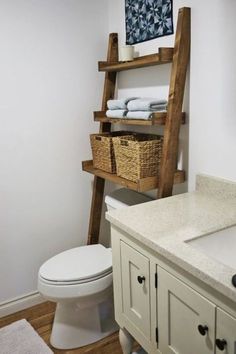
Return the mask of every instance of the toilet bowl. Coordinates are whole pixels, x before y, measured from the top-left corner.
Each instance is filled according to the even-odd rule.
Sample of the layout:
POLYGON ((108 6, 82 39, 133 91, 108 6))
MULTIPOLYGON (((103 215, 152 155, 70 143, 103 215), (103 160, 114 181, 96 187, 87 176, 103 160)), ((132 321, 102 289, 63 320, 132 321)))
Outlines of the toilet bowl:
MULTIPOLYGON (((110 248, 106 248, 100 244, 96 244, 74 248, 63 252, 53 257, 44 263, 39 270, 38 279, 38 289, 42 296, 49 300, 57 303, 57 304, 50 341, 53 347, 60 349, 71 349, 80 347, 97 341, 107 336, 117 330, 118 328, 114 318, 112 276, 112 256, 110 248)), ((125 189, 121 189, 113 192, 111 196, 106 196, 105 200, 108 210, 120 208, 149 201, 152 200, 150 198, 138 193, 125 189)))

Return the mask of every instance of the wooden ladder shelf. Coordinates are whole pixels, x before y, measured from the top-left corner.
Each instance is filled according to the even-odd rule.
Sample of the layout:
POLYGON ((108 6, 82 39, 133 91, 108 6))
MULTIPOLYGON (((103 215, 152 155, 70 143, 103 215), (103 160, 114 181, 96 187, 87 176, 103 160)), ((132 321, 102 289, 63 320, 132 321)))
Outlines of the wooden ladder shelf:
POLYGON ((98 244, 105 180, 108 180, 131 189, 142 192, 158 188, 157 198, 162 198, 172 196, 173 183, 181 183, 185 181, 184 171, 176 170, 177 162, 180 125, 185 123, 185 115, 182 111, 183 101, 187 70, 190 52, 190 8, 183 7, 179 10, 175 42, 174 48, 160 48, 158 53, 140 57, 130 62, 118 62, 118 35, 112 32, 109 36, 107 62, 98 62, 99 71, 105 72, 105 78, 101 111, 99 112, 94 112, 94 120, 100 122, 100 133, 111 132, 111 124, 144 125, 164 125, 164 136, 163 149, 160 172, 159 176, 145 178, 135 183, 100 170, 93 167, 93 161, 86 161, 82 162, 82 166, 83 170, 94 175, 93 191, 90 215, 88 238, 88 244, 98 244), (105 113, 107 108, 107 101, 114 98, 117 73, 121 71, 157 65, 165 64, 172 63, 170 79, 169 94, 167 112, 155 113, 149 121, 137 119, 133 120, 113 118, 107 118, 105 113))

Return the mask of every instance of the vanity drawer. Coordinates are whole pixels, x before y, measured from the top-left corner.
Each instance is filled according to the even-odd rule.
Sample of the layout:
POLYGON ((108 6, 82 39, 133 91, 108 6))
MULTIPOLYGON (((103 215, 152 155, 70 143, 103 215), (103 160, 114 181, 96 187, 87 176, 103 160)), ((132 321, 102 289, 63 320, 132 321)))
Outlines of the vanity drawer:
POLYGON ((135 326, 146 339, 150 340, 150 321, 150 260, 145 256, 124 242, 120 240, 121 261, 122 289, 123 315, 127 318, 129 322, 135 326))

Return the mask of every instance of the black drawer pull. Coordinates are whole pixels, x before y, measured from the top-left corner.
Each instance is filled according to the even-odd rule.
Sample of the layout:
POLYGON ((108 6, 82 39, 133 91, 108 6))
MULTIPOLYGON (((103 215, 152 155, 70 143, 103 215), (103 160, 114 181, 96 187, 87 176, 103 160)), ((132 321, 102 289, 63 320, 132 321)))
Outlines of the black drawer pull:
POLYGON ((216 344, 217 348, 221 351, 224 351, 227 345, 227 343, 225 339, 216 339, 216 344))
POLYGON ((198 328, 199 333, 203 336, 205 336, 206 335, 208 331, 208 327, 207 326, 199 325, 198 328))
POLYGON ((140 284, 141 284, 145 281, 145 277, 143 276, 138 276, 137 279, 140 284))

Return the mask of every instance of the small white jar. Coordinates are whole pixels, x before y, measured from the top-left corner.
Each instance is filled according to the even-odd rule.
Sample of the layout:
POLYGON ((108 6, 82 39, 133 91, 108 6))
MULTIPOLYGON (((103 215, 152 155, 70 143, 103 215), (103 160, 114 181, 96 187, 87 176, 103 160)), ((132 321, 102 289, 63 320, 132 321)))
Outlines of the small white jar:
POLYGON ((120 48, 120 61, 124 62, 128 61, 132 61, 134 58, 134 46, 130 45, 125 45, 120 48))

